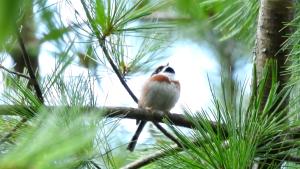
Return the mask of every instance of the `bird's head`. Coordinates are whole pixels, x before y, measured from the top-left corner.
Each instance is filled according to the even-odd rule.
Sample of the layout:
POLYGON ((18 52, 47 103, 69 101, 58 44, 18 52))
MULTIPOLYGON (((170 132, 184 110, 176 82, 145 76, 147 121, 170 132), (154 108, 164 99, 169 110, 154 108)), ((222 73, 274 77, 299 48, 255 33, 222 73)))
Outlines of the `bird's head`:
POLYGON ((160 66, 157 68, 156 69, 152 74, 151 76, 158 75, 163 75, 167 77, 171 80, 175 80, 175 72, 173 68, 169 66, 169 64, 162 66, 160 66))

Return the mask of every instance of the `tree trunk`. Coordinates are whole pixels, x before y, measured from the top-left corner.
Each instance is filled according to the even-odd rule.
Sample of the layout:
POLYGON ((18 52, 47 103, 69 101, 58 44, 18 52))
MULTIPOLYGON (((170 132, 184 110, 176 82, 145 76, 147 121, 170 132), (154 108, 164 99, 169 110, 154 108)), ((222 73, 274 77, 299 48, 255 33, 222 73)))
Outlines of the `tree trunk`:
MULTIPOLYGON (((294 0, 261 0, 261 4, 259 14, 257 30, 256 49, 256 56, 257 76, 259 81, 260 80, 267 77, 263 77, 263 71, 265 64, 268 59, 273 59, 277 61, 278 72, 277 77, 281 87, 282 88, 284 84, 288 79, 287 75, 282 75, 282 73, 285 69, 287 65, 286 64, 287 56, 289 51, 285 50, 281 50, 282 45, 287 39, 287 35, 291 34, 291 29, 288 27, 284 28, 285 26, 284 24, 289 22, 292 20, 294 12, 294 0)), ((271 78, 270 76, 266 78, 271 78)))
MULTIPOLYGON (((281 50, 283 43, 287 40, 287 36, 292 32, 290 27, 286 27, 285 23, 289 23, 292 19, 294 14, 294 7, 295 3, 294 0, 261 0, 260 3, 259 17, 258 18, 256 46, 256 60, 257 76, 259 81, 263 79, 263 78, 267 78, 267 82, 261 107, 261 111, 262 110, 267 100, 268 96, 271 86, 271 80, 272 76, 271 72, 267 77, 264 77, 263 71, 266 64, 266 61, 270 59, 274 60, 277 65, 277 82, 279 83, 279 87, 278 91, 283 90, 284 86, 288 80, 289 76, 283 73, 288 65, 286 62, 289 51, 285 50, 281 50)), ((280 163, 275 163, 271 160, 267 160, 265 165, 261 164, 259 168, 265 168, 270 167, 271 162, 272 163, 277 166, 280 166, 280 163)), ((281 110, 288 105, 288 99, 286 99, 282 105, 281 110)))

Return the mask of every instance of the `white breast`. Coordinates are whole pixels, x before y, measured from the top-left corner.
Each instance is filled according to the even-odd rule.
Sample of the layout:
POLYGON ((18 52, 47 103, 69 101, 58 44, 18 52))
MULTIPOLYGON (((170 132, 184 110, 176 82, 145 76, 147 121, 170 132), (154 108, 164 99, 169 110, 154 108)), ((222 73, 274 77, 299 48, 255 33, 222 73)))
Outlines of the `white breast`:
POLYGON ((170 111, 175 105, 179 98, 180 93, 180 89, 176 85, 175 83, 169 83, 163 82, 151 81, 145 86, 139 103, 139 106, 145 108, 150 108, 155 110, 170 111))

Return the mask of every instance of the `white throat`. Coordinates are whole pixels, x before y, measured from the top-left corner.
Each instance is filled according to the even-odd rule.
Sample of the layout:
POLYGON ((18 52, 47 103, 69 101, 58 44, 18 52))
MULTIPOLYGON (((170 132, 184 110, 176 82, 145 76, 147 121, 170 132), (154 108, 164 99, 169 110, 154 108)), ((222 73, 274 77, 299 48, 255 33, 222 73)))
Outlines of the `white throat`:
POLYGON ((175 74, 173 73, 163 72, 158 73, 167 77, 171 80, 175 80, 175 74))

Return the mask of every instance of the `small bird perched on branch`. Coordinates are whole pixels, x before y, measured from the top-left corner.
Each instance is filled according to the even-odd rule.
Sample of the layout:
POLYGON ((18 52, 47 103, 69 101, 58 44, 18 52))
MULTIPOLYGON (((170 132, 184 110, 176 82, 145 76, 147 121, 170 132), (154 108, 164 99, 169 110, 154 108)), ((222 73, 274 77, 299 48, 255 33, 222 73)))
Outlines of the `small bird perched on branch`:
MULTIPOLYGON (((146 81, 143 87, 141 96, 138 103, 139 108, 154 110, 158 110, 168 112, 174 107, 179 98, 180 94, 180 83, 175 78, 175 70, 168 65, 163 66, 159 66, 152 74, 150 78, 146 81)), ((139 125, 127 148, 129 151, 133 151, 137 142, 139 136, 147 121, 138 121, 139 125)))

